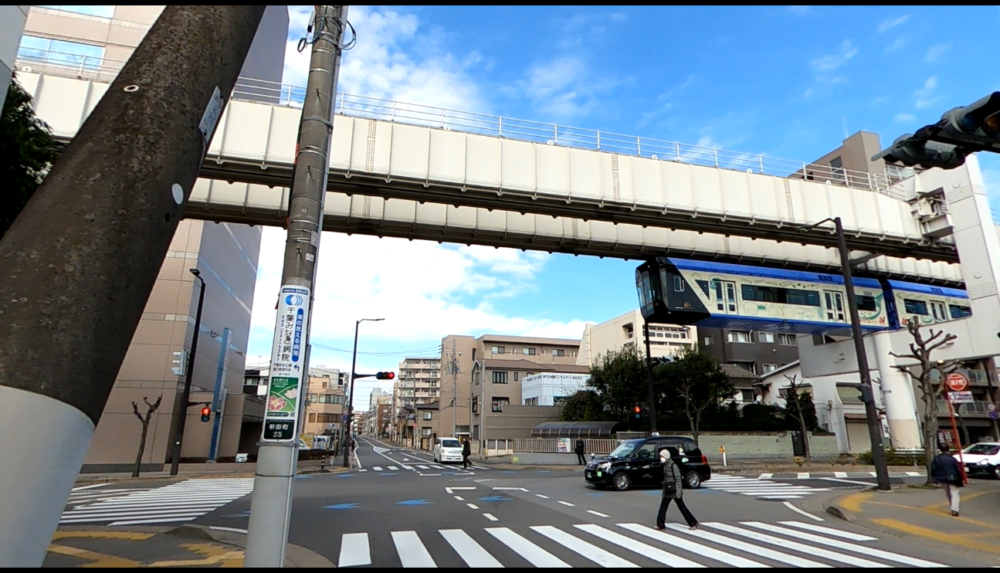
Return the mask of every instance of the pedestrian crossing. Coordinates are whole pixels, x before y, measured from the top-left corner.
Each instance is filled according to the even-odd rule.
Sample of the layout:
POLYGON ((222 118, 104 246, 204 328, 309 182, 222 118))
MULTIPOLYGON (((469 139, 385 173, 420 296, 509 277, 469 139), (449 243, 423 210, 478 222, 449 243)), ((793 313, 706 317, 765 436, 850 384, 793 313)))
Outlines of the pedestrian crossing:
MULTIPOLYGON (((489 470, 489 468, 470 464, 468 469, 464 469, 460 466, 446 466, 438 464, 429 463, 421 464, 406 464, 398 463, 398 465, 383 465, 371 466, 370 469, 375 472, 396 472, 401 470, 410 471, 421 473, 437 470, 437 471, 460 472, 467 472, 471 470, 489 470)), ((361 468, 358 472, 365 472, 370 468, 361 468)))
POLYGON ((217 479, 192 479, 162 487, 123 489, 83 489, 72 492, 60 521, 60 525, 82 524, 103 524, 118 526, 186 522, 196 519, 252 492, 254 478, 221 478, 217 479))
POLYGON ((766 479, 720 474, 716 474, 709 480, 702 483, 704 489, 717 490, 759 498, 781 500, 798 499, 819 492, 829 491, 833 488, 817 488, 773 481, 766 479))
POLYGON ((443 529, 420 532, 409 530, 393 531, 382 534, 348 533, 341 536, 337 567, 365 566, 380 567, 525 567, 649 567, 654 566, 687 567, 797 567, 824 568, 849 566, 881 568, 892 567, 940 567, 944 565, 876 547, 877 538, 813 524, 794 521, 771 522, 743 521, 736 523, 706 522, 694 531, 681 524, 668 524, 664 531, 636 523, 598 524, 586 523, 569 526, 536 525, 522 528, 494 527, 467 529, 443 529))

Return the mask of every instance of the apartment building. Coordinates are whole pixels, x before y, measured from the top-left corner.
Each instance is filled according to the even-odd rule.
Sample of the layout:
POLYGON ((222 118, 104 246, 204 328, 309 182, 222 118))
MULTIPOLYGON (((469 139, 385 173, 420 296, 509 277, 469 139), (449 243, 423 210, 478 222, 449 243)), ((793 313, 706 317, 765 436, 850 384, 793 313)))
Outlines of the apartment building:
MULTIPOLYGON (((640 352, 645 355, 644 319, 638 308, 599 324, 587 324, 582 335, 579 355, 576 364, 591 367, 595 365, 599 357, 610 351, 617 351, 638 345, 640 352)), ((655 358, 677 356, 696 344, 698 328, 692 326, 651 324, 649 328, 650 332, 650 354, 655 358)))
MULTIPOLYGON (((395 442, 408 444, 417 448, 415 437, 419 435, 417 428, 417 406, 439 401, 440 393, 441 357, 406 357, 399 363, 399 374, 394 384, 392 402, 392 422, 389 432, 389 438, 395 442)), ((428 436, 435 432, 431 431, 428 436)))
POLYGON ((323 434, 335 436, 339 436, 343 425, 342 418, 346 401, 345 383, 347 379, 347 373, 341 372, 337 369, 310 368, 303 426, 301 433, 310 434, 323 434))
MULTIPOLYGON (((184 378, 172 373, 173 352, 194 350, 191 346, 202 279, 206 287, 199 341, 193 368, 192 397, 212 394, 220 363, 228 363, 223 386, 228 391, 219 458, 224 461, 255 440, 231 439, 226 436, 261 434, 263 399, 243 393, 245 358, 256 279, 261 230, 250 226, 183 220, 177 230, 96 431, 82 471, 123 471, 133 466, 141 428, 132 411, 131 403, 163 396, 163 403, 152 417, 143 460, 143 471, 159 471, 170 459, 170 442, 184 378), (222 334, 227 327, 233 334, 226 345, 222 334), (198 269, 197 278, 188 269, 198 269)), ((16 70, 87 79, 100 83, 111 82, 163 10, 164 6, 34 6, 28 11, 15 62, 16 70)), ((262 81, 281 82, 288 25, 287 7, 269 5, 243 69, 243 75, 262 81)), ((208 458, 212 424, 201 423, 198 408, 189 408, 181 459, 195 460, 208 458)))

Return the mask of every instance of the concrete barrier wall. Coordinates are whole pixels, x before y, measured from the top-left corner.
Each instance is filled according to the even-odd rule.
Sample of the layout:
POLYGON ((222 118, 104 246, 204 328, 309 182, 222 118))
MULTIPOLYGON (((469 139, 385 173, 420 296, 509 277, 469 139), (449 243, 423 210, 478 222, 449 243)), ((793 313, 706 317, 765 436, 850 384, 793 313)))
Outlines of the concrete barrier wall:
MULTIPOLYGON (((762 459, 774 460, 779 459, 793 460, 793 448, 790 434, 770 433, 715 433, 699 435, 699 447, 712 465, 722 465, 722 453, 718 451, 721 446, 725 446, 727 461, 762 459)), ((516 452, 510 458, 510 463, 521 465, 573 465, 577 463, 576 453, 536 453, 516 452)), ((836 437, 832 435, 821 435, 809 437, 812 459, 817 460, 839 455, 836 437)), ((670 435, 689 437, 691 435, 678 433, 670 435)))

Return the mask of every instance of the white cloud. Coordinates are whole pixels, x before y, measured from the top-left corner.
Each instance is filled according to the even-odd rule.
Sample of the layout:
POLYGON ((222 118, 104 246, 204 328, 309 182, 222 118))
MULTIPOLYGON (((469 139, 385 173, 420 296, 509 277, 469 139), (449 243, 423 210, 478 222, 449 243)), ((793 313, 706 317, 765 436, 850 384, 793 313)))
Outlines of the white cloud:
POLYGON ((937 80, 935 75, 926 80, 923 87, 914 91, 916 98, 915 108, 922 109, 930 106, 937 102, 940 98, 933 95, 937 85, 937 80))
POLYGON ((574 56, 563 56, 532 66, 527 73, 527 79, 519 83, 526 96, 545 114, 562 118, 586 115, 599 105, 594 93, 612 87, 616 81, 610 79, 598 80, 593 78, 587 73, 588 67, 582 58, 574 56))
POLYGON ((925 59, 925 61, 930 62, 935 62, 939 60, 943 54, 949 50, 951 46, 947 44, 939 44, 932 47, 928 49, 925 59))
POLYGON ((889 53, 897 51, 903 48, 907 44, 907 40, 902 38, 897 39, 891 44, 885 48, 885 52, 889 53))
POLYGON ((906 22, 910 17, 909 15, 905 15, 893 19, 889 19, 882 22, 878 25, 877 29, 879 33, 883 33, 890 29, 902 24, 906 22))
POLYGON ((821 57, 810 62, 813 67, 818 71, 828 71, 836 69, 842 66, 858 53, 858 49, 854 46, 850 40, 844 40, 841 44, 838 53, 821 57))
MULTIPOLYGON (((486 111, 488 107, 478 87, 466 73, 469 68, 480 63, 483 58, 475 52, 458 56, 439 49, 440 37, 420 27, 419 17, 412 14, 403 14, 393 10, 376 11, 369 7, 351 6, 347 16, 357 33, 357 42, 354 48, 344 53, 338 88, 340 92, 465 111, 486 111), (420 58, 414 59, 412 54, 421 54, 420 58), (418 44, 420 49, 410 49, 418 44)), ((311 7, 289 6, 290 31, 285 60, 284 82, 300 87, 306 84, 310 54, 309 47, 300 54, 296 48, 298 38, 303 36, 311 15, 311 7)))
POLYGON ((916 117, 912 114, 900 113, 895 116, 894 121, 901 123, 909 123, 915 121, 916 117))

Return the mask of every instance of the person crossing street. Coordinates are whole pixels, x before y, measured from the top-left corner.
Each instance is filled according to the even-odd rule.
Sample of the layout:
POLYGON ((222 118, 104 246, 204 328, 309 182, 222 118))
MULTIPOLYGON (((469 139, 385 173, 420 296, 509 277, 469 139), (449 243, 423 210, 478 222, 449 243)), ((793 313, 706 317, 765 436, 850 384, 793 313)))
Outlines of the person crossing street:
POLYGON ((463 465, 463 469, 468 469, 468 459, 471 454, 471 445, 467 436, 463 438, 462 453, 463 465))
POLYGON ((694 530, 698 528, 698 522, 686 506, 682 498, 683 484, 683 473, 672 458, 680 455, 675 448, 664 448, 659 450, 659 457, 664 469, 662 496, 656 519, 656 529, 661 530, 665 529, 665 516, 670 504, 671 500, 675 501, 677 506, 690 529, 694 530))

